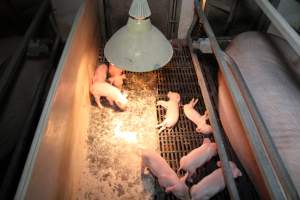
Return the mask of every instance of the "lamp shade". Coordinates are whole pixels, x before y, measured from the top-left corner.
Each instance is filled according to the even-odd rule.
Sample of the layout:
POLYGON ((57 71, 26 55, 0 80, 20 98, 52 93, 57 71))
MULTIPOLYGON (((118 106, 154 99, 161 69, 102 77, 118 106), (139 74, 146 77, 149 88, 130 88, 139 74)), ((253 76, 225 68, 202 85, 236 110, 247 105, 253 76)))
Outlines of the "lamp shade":
POLYGON ((105 45, 104 52, 106 59, 111 63, 127 71, 140 72, 146 72, 155 70, 160 68, 167 64, 173 55, 173 50, 170 43, 158 29, 151 24, 149 17, 151 13, 148 4, 146 0, 134 0, 130 10, 130 15, 134 15, 128 18, 127 25, 118 30, 105 45))

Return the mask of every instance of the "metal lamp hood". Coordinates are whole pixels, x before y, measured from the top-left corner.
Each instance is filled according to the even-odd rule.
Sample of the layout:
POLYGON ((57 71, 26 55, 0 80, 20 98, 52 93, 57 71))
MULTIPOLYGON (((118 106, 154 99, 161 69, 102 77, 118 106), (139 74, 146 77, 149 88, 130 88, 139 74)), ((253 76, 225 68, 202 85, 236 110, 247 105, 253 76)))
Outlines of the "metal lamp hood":
POLYGON ((161 68, 169 62, 173 54, 173 50, 171 44, 159 30, 151 24, 150 18, 151 12, 147 0, 133 0, 129 13, 130 16, 128 20, 127 25, 118 30, 110 39, 106 44, 104 51, 104 55, 109 62, 127 71, 140 72, 146 72, 155 70, 161 68))

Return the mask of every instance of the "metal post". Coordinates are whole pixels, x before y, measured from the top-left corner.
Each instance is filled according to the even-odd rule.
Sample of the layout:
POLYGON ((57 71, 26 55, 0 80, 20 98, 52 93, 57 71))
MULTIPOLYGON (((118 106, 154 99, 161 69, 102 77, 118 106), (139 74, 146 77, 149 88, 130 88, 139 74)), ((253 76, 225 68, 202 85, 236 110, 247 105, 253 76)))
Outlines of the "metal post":
POLYGON ((222 162, 222 167, 224 174, 226 183, 231 199, 238 200, 240 199, 239 196, 237 188, 234 180, 227 153, 226 153, 224 141, 219 123, 217 119, 217 114, 212 104, 212 100, 209 94, 205 79, 201 70, 199 62, 197 58, 197 55, 193 52, 191 36, 192 27, 194 26, 196 22, 196 18, 194 16, 194 19, 189 31, 188 36, 190 52, 191 53, 192 59, 196 73, 203 97, 206 107, 209 113, 209 116, 210 122, 213 128, 213 134, 216 142, 218 146, 218 154, 222 162))

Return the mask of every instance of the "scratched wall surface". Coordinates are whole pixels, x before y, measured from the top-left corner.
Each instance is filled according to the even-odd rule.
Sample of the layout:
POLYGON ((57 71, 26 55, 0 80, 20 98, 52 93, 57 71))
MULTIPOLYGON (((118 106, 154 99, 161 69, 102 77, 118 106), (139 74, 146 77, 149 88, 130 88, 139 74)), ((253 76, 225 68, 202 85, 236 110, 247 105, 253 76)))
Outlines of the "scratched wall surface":
POLYGON ((85 142, 82 148, 86 154, 78 187, 76 198, 79 199, 153 199, 154 191, 154 179, 150 174, 143 177, 140 176, 140 158, 138 154, 138 147, 143 147, 158 150, 158 137, 155 125, 157 124, 155 99, 156 93, 156 73, 146 73, 142 74, 136 73, 127 73, 127 80, 125 85, 125 89, 128 93, 129 107, 126 112, 120 112, 109 106, 105 99, 102 99, 102 103, 105 107, 101 110, 94 105, 91 106, 90 123, 88 131, 85 134, 85 142))

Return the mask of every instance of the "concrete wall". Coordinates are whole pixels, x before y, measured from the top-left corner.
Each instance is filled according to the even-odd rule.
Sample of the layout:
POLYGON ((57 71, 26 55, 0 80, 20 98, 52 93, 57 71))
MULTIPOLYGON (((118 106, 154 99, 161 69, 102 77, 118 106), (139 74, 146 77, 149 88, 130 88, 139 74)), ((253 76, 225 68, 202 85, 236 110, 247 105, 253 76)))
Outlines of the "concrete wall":
POLYGON ((182 4, 181 13, 179 24, 178 33, 178 38, 181 39, 185 39, 187 36, 187 32, 192 22, 194 13, 194 1, 192 0, 182 0, 182 4))

